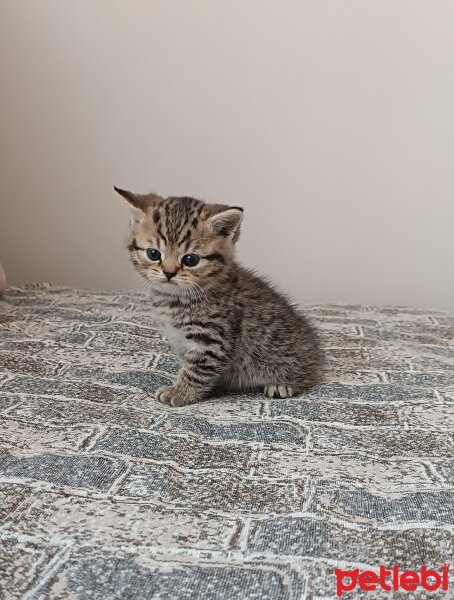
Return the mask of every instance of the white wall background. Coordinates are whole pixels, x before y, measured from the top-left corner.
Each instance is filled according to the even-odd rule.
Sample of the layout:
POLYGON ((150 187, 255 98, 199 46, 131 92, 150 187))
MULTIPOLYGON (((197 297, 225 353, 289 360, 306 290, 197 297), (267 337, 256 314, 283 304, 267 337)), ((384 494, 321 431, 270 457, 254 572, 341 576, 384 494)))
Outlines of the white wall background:
POLYGON ((450 0, 284 0, 0 0, 0 256, 12 283, 44 280, 83 287, 128 288, 133 278, 122 243, 129 214, 112 190, 113 184, 139 191, 193 195, 209 200, 244 205, 246 218, 239 253, 244 263, 256 266, 302 302, 327 301, 390 303, 454 308, 454 2, 450 0))

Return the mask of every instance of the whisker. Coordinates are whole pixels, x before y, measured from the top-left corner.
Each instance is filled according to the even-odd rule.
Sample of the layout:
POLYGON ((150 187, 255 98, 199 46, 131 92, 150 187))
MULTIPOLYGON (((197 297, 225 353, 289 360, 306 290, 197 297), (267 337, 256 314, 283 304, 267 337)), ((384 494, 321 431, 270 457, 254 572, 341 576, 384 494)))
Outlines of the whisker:
POLYGON ((136 282, 131 288, 128 293, 130 306, 129 309, 132 310, 135 302, 135 297, 146 292, 149 288, 149 281, 143 279, 136 282))

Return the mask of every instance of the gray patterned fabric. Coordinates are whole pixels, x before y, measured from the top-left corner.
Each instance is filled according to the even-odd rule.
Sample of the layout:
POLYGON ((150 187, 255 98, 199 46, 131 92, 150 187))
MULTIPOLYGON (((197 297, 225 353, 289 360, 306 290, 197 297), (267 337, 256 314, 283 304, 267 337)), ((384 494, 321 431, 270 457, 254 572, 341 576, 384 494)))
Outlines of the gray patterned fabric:
MULTIPOLYGON (((260 394, 229 396, 182 408, 169 408, 152 400, 156 388, 171 380, 179 364, 147 311, 146 297, 69 290, 50 286, 31 286, 9 290, 0 304, 0 598, 103 600, 194 599, 206 600, 317 599, 335 597, 334 567, 376 569, 380 564, 418 569, 425 563, 437 569, 452 559, 454 512, 454 316, 439 312, 357 306, 309 306, 307 311, 322 332, 328 362, 327 383, 303 398, 271 401, 260 394)), ((390 597, 382 592, 356 592, 345 597, 363 598, 390 597)), ((402 597, 425 598, 420 592, 402 597)))

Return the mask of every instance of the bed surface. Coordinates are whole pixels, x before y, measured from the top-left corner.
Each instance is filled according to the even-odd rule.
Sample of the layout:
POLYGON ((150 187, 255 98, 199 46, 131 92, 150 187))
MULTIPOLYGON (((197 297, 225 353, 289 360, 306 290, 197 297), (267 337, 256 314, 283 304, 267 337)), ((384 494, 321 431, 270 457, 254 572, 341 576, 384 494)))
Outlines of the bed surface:
MULTIPOLYGON (((307 313, 321 330, 327 355, 327 383, 302 398, 275 401, 258 394, 230 396, 182 408, 169 408, 153 401, 154 390, 170 381, 179 365, 148 311, 146 297, 82 291, 37 285, 9 289, 0 304, 0 598, 103 600, 194 599, 207 600, 317 599, 335 597, 334 568, 377 569, 380 564, 418 570, 423 563, 439 568, 453 558, 454 509, 454 314, 402 308, 328 305, 307 307, 307 313)), ((375 598, 373 591, 344 597, 375 598)))

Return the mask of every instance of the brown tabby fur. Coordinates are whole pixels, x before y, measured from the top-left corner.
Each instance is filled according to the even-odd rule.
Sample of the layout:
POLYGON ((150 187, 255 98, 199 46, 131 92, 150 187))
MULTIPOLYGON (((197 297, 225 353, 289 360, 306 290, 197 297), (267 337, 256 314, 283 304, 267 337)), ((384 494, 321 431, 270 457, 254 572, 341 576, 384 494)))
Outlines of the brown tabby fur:
POLYGON ((190 197, 170 197, 165 199, 154 194, 139 195, 115 188, 129 203, 133 212, 128 245, 131 259, 138 272, 149 281, 152 292, 151 302, 169 340, 183 360, 183 365, 173 385, 159 389, 157 398, 176 407, 194 403, 220 390, 238 390, 260 388, 271 397, 291 397, 309 389, 319 381, 321 370, 321 353, 315 331, 301 313, 266 281, 236 263, 234 257, 234 244, 238 238, 243 212, 241 208, 206 203, 190 197), (197 254, 201 261, 194 267, 184 266, 181 258, 187 254, 197 254), (146 251, 149 247, 159 250, 162 258, 155 262, 148 259, 146 251), (163 272, 176 273, 168 282, 163 272))

